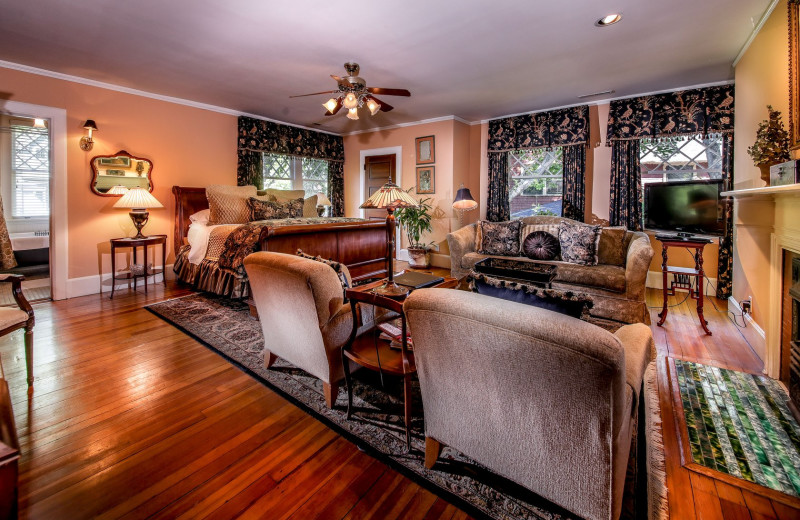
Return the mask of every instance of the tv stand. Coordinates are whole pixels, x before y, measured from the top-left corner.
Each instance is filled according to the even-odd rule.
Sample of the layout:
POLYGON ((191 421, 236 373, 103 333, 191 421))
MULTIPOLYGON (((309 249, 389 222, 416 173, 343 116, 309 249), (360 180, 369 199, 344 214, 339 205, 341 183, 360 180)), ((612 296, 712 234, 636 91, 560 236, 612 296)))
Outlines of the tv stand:
POLYGON ((712 240, 691 236, 687 237, 679 232, 677 236, 661 234, 656 234, 656 239, 662 243, 662 279, 663 305, 662 310, 658 315, 660 319, 657 324, 660 328, 665 323, 668 312, 668 296, 674 296, 676 289, 685 289, 689 291, 689 296, 697 302, 697 313, 701 326, 707 335, 713 335, 708 328, 708 322, 704 319, 703 310, 703 302, 704 298, 703 283, 705 275, 703 267, 703 249, 712 240), (691 248, 695 250, 694 254, 695 268, 690 268, 668 266, 668 247, 676 247, 691 248), (668 274, 674 274, 674 279, 668 287, 668 274), (693 278, 696 282, 694 288, 691 287, 693 278))

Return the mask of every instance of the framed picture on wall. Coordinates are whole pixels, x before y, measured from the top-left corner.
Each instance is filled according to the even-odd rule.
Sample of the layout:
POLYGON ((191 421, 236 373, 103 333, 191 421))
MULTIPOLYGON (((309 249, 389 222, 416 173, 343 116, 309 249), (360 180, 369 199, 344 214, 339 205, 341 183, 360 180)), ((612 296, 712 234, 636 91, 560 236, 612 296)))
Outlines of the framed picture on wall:
POLYGON ((434 136, 419 137, 415 139, 416 151, 416 164, 433 164, 435 161, 435 145, 434 136))
POLYGON ((416 167, 416 192, 419 194, 431 194, 435 193, 435 167, 433 166, 416 167))

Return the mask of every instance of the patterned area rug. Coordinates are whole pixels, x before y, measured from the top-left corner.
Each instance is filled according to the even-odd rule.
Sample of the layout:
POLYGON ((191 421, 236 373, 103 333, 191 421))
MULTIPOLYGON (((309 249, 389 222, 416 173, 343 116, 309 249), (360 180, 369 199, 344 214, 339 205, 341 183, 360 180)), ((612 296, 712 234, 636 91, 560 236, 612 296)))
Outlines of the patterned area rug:
POLYGON ((269 370, 263 367, 263 336, 259 322, 249 317, 247 304, 208 295, 195 294, 147 306, 148 310, 188 333, 273 389, 365 450, 438 495, 455 504, 477 518, 508 519, 564 519, 576 516, 509 481, 492 473, 454 450, 445 448, 434 470, 425 469, 422 406, 417 382, 414 393, 412 431, 412 451, 407 453, 402 416, 402 380, 385 377, 383 389, 378 373, 367 370, 357 371, 354 375, 354 412, 352 420, 346 420, 346 392, 341 388, 336 407, 332 411, 325 406, 321 382, 280 358, 269 370))
POLYGON ((694 463, 800 498, 800 427, 788 408, 788 395, 776 381, 766 377, 679 360, 674 360, 678 385, 687 427, 692 459, 694 463))

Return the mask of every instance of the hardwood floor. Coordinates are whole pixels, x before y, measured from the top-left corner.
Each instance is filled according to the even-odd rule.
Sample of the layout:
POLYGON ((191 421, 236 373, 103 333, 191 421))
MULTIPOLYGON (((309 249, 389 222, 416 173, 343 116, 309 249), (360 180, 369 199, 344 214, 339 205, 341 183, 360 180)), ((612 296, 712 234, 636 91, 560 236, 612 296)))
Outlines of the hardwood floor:
MULTIPOLYGON (((187 293, 171 283, 167 289, 157 285, 146 297, 142 292, 120 291, 112 302, 105 294, 35 305, 35 393, 27 399, 21 332, 0 340, 0 351, 11 391, 23 455, 20 466, 20 518, 251 518, 328 519, 395 518, 460 519, 469 516, 373 458, 186 335, 142 308, 146 304, 187 293)), ((778 503, 680 467, 670 401, 662 398, 672 518, 798 518, 799 512, 778 503)), ((690 307, 685 303, 672 309, 665 328, 652 327, 661 353, 752 372, 760 370, 761 364, 732 323, 709 304, 706 313, 714 337, 702 337, 690 307)), ((650 294, 651 305, 657 305, 657 293, 650 294)))

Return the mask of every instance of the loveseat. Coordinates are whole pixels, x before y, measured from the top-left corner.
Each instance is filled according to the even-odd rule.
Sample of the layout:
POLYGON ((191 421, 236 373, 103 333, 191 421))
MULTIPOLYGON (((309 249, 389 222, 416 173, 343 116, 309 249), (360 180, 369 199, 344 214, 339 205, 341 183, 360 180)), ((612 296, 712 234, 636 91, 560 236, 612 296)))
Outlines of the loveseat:
POLYGON ((613 520, 619 518, 633 432, 636 431, 638 406, 644 372, 655 352, 651 330, 643 324, 626 325, 613 334, 589 323, 547 310, 464 291, 441 289, 418 289, 403 303, 413 338, 425 419, 426 467, 435 467, 442 445, 449 446, 503 476, 582 517, 595 520, 613 520))
MULTIPOLYGON (((601 234, 598 253, 598 265, 581 265, 562 261, 559 257, 551 261, 535 261, 557 265, 557 275, 553 282, 553 288, 572 291, 590 295, 594 303, 591 314, 597 317, 629 323, 640 322, 650 324, 650 317, 645 298, 646 282, 649 266, 654 253, 647 235, 641 232, 623 231, 619 228, 606 228, 622 236, 621 244, 614 245, 601 234), (612 251, 612 247, 621 247, 621 251, 612 251)), ((446 235, 450 251, 452 277, 460 278, 465 277, 478 261, 493 256, 478 253, 477 222, 446 235)), ((520 244, 524 241, 526 235, 533 231, 545 231, 558 237, 558 227, 561 222, 580 224, 576 221, 560 217, 546 216, 522 217, 520 244)), ((522 261, 534 261, 522 255, 521 250, 518 255, 501 257, 522 261)))

